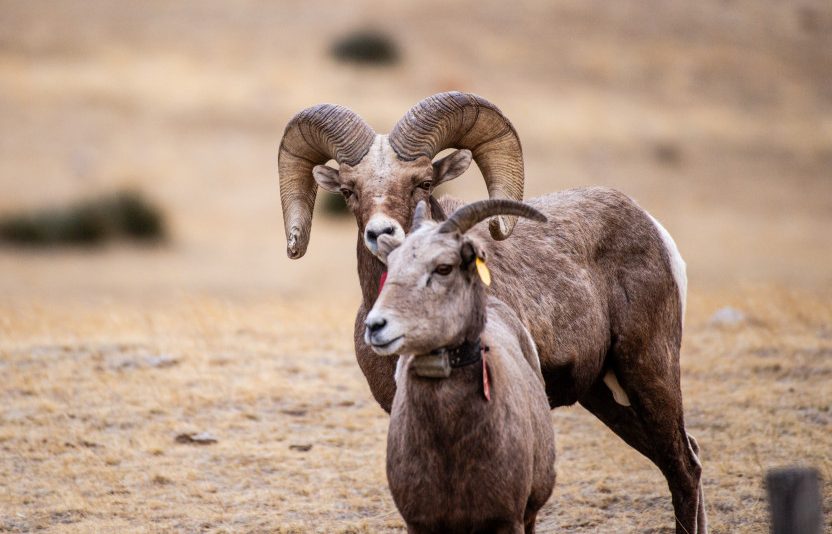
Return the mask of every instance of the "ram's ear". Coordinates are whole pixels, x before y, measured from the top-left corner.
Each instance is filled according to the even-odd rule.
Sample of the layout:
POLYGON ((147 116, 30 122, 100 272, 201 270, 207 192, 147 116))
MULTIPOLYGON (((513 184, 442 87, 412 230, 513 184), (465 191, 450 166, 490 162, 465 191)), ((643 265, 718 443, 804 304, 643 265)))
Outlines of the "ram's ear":
POLYGON ((341 185, 339 179, 339 171, 326 165, 318 165, 313 168, 312 174, 319 186, 328 191, 334 193, 340 192, 341 185))
POLYGON ((402 241, 400 237, 396 237, 389 234, 382 234, 377 239, 377 250, 376 255, 383 263, 387 264, 388 255, 396 248, 400 245, 402 241))
POLYGON ((466 149, 461 149, 453 152, 438 161, 433 162, 433 169, 434 173, 433 184, 434 188, 442 183, 450 181, 464 173, 470 165, 472 160, 472 154, 470 150, 466 149))

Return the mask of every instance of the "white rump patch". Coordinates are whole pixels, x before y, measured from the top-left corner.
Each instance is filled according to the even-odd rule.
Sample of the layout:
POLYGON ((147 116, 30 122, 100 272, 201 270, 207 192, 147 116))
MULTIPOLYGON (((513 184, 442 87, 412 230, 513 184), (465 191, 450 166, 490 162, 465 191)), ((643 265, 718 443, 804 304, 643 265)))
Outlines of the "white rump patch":
POLYGON ((645 211, 655 225, 660 235, 668 254, 670 260, 672 273, 678 289, 681 307, 682 322, 684 323, 686 304, 687 284, 686 265, 673 239, 667 230, 653 217, 645 211))
POLYGON ((630 401, 628 396, 621 386, 616 376, 612 370, 608 370, 604 377, 603 381, 612 392, 615 402, 623 406, 630 406, 630 401))

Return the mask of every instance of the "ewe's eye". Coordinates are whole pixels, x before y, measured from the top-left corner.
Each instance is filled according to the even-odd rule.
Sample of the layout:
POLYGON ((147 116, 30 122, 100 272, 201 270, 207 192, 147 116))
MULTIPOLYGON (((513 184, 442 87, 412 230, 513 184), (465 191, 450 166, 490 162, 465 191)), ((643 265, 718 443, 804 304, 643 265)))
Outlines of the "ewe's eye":
POLYGON ((446 264, 440 264, 435 268, 434 272, 437 274, 444 276, 450 274, 453 268, 452 265, 446 264))
POLYGON ((346 200, 347 199, 351 197, 353 193, 350 189, 346 188, 341 188, 340 191, 346 200))
POLYGON ((418 187, 424 190, 429 191, 431 187, 432 183, 429 179, 425 181, 421 182, 418 187))

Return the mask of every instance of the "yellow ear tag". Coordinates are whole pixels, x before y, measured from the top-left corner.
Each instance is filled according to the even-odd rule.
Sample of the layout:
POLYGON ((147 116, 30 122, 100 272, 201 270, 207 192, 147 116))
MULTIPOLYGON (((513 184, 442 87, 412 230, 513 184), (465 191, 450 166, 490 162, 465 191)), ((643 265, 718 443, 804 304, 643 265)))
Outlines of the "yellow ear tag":
POLYGON ((490 286, 491 282, 491 276, 488 268, 485 263, 485 261, 478 257, 477 257, 475 262, 477 271, 482 281, 486 286, 490 286))

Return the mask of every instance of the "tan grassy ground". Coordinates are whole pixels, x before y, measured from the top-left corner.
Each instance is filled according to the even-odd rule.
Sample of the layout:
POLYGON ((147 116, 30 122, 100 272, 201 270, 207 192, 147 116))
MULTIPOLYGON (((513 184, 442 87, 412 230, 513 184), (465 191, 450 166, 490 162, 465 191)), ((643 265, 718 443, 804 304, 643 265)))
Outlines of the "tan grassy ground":
MULTIPOLYGON (((387 418, 372 400, 351 353, 349 315, 353 308, 349 302, 309 302, 297 307, 269 299, 235 302, 185 298, 139 306, 92 302, 64 306, 46 302, 16 302, 1 309, 3 414, 0 424, 0 529, 14 531, 45 529, 51 532, 202 531, 372 532, 401 529, 402 525, 387 491, 383 467, 387 418), (179 432, 214 433, 219 443, 203 446, 174 443, 179 432), (151 357, 172 357, 172 366, 153 367, 151 357), (312 445, 308 452, 292 450, 291 445, 312 445)), ((702 445, 708 503, 714 532, 764 532, 767 518, 762 476, 768 467, 797 463, 819 466, 825 481, 827 514, 832 510, 832 387, 832 307, 828 298, 761 289, 718 298, 693 295, 683 356, 684 387, 690 428, 702 445), (728 303, 750 312, 749 322, 732 328, 710 326, 706 320, 713 309, 728 303)), ((559 450, 557 487, 540 520, 541 532, 671 531, 672 519, 669 496, 659 472, 579 407, 553 411, 559 450)))
MULTIPOLYGON (((708 507, 714 532, 765 532, 764 471, 771 466, 805 462, 822 470, 827 521, 832 521, 832 151, 832 5, 826 0, 762 3, 757 0, 517 1, 326 2, 322 0, 238 1, 0 0, 0 212, 58 202, 125 185, 138 186, 166 208, 174 235, 167 246, 151 249, 114 246, 92 251, 0 251, 0 531, 98 532, 215 531, 375 532, 402 528, 383 479, 386 417, 374 403, 351 353, 352 318, 357 304, 354 223, 316 216, 308 255, 296 263, 285 259, 276 182, 276 147, 286 121, 301 108, 326 100, 351 106, 382 132, 423 96, 449 89, 474 90, 498 104, 513 121, 523 141, 529 195, 587 184, 613 185, 634 197, 670 229, 689 265, 690 297, 682 359, 688 421, 703 449, 708 507), (337 65, 326 53, 333 37, 365 24, 391 30, 403 48, 404 61, 390 70, 337 65), (728 304, 746 312, 750 319, 730 329, 708 325, 713 312, 728 304), (219 442, 202 446, 175 443, 180 432, 214 433, 219 442)), ((673 522, 668 493, 659 472, 579 407, 552 412, 559 445, 559 484, 540 521, 540 532, 668 532, 673 522)), ((474 168, 447 189, 468 200, 486 194, 474 168)))

